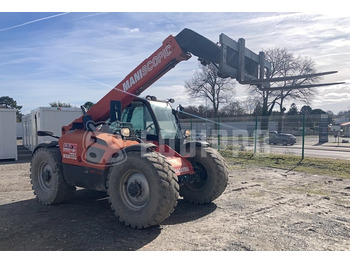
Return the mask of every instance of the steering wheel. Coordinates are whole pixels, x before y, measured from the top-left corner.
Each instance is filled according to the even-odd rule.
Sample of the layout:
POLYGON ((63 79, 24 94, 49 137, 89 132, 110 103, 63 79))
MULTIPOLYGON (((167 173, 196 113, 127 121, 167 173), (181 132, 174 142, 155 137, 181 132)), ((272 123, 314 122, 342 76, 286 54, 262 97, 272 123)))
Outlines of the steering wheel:
POLYGON ((146 127, 146 131, 149 129, 154 129, 154 123, 153 122, 146 127), (153 127, 152 128, 152 126, 153 126, 153 127))

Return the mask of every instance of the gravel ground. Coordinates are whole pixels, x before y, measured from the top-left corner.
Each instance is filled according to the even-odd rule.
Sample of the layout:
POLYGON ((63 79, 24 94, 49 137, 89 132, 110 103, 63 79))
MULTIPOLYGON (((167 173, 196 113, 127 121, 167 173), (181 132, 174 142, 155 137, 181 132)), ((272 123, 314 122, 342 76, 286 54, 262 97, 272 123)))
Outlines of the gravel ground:
POLYGON ((130 229, 121 224, 114 216, 104 193, 81 189, 77 191, 75 197, 68 203, 51 206, 40 205, 35 199, 31 189, 29 174, 30 163, 2 162, 0 166, 0 250, 161 250, 165 251, 170 250, 219 250, 223 251, 254 250, 350 250, 350 180, 267 168, 257 168, 249 170, 234 170, 230 172, 228 187, 222 196, 209 205, 195 205, 187 203, 180 199, 174 213, 159 226, 143 230, 130 229))

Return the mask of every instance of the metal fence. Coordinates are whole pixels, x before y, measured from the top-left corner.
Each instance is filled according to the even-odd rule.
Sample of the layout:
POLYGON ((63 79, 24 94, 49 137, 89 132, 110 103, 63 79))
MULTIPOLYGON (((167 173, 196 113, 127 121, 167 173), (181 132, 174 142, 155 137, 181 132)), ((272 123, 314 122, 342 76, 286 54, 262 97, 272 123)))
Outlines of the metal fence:
POLYGON ((329 130, 329 119, 327 114, 310 114, 308 115, 275 115, 267 117, 257 117, 253 116, 237 117, 229 117, 209 119, 193 117, 180 120, 182 128, 191 130, 191 138, 199 140, 205 139, 214 147, 218 149, 230 149, 235 154, 240 151, 245 150, 250 150, 254 153, 271 153, 294 154, 300 155, 303 160, 304 156, 305 143, 319 144, 328 142, 330 138, 339 139, 337 130, 329 130), (289 140, 293 135, 297 141, 289 140), (286 136, 281 134, 289 134, 286 136))

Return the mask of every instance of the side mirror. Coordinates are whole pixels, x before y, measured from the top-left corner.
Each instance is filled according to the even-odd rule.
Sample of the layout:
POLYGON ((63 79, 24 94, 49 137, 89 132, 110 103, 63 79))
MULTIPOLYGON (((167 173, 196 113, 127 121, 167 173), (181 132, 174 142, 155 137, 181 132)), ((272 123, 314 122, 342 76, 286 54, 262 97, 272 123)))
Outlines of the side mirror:
POLYGON ((121 114, 122 106, 121 101, 116 101, 112 100, 111 102, 110 100, 110 122, 121 121, 121 114))
POLYGON ((53 136, 53 132, 49 131, 37 131, 37 135, 40 136, 53 136))
POLYGON ((80 107, 84 116, 85 116, 87 112, 86 108, 82 105, 80 107))
POLYGON ((59 138, 58 136, 54 136, 52 131, 37 131, 37 136, 48 136, 53 137, 59 139, 59 138))

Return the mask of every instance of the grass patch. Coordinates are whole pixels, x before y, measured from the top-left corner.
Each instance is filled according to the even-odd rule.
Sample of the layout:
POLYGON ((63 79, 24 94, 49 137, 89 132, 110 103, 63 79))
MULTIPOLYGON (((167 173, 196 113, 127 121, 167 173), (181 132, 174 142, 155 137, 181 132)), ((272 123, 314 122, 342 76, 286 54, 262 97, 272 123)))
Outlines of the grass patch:
POLYGON ((303 172, 321 175, 327 175, 340 178, 346 178, 350 179, 350 161, 331 159, 316 158, 306 157, 302 162, 300 156, 273 154, 254 154, 249 151, 244 151, 234 152, 230 150, 221 150, 220 152, 225 158, 231 169, 247 168, 252 167, 268 167, 294 171, 303 172))

